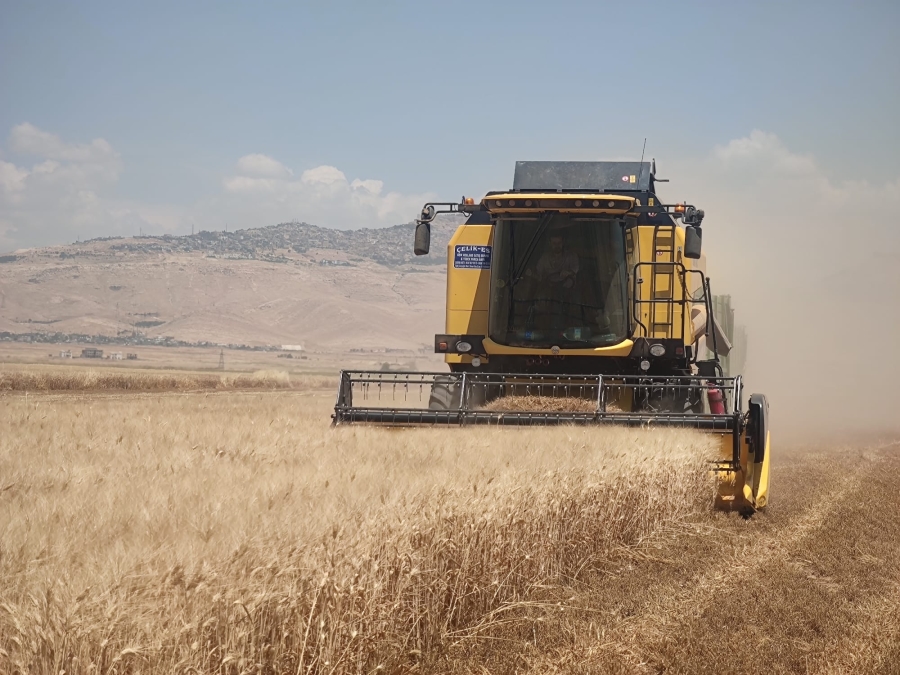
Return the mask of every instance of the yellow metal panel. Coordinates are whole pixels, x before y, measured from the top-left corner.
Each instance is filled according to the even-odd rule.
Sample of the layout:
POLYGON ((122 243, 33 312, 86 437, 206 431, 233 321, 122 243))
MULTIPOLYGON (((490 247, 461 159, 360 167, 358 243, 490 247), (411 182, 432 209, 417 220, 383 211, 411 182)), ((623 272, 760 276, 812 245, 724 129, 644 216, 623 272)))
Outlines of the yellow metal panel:
POLYGON ((749 497, 756 508, 764 508, 768 500, 769 467, 770 453, 770 432, 767 431, 765 443, 764 458, 762 462, 753 464, 748 467, 748 473, 750 477, 749 486, 744 485, 745 494, 749 493, 749 497))
MULTIPOLYGON (((458 269, 454 267, 454 253, 456 245, 473 245, 488 246, 492 245, 493 228, 489 225, 464 225, 459 227, 448 245, 447 280, 448 333, 449 333, 450 311, 473 312, 487 312, 490 282, 490 270, 474 269, 458 269)), ((456 317, 453 322, 458 323, 460 317, 456 317)))
MULTIPOLYGON (((490 282, 490 270, 470 269, 458 269, 454 267, 454 252, 457 245, 492 246, 493 227, 489 225, 463 225, 458 228, 449 242, 447 256, 447 286, 445 332, 449 334, 487 335, 487 316, 490 282)), ((449 364, 470 363, 472 358, 468 355, 447 354, 444 361, 449 364)))
POLYGON ((490 225, 462 225, 457 229, 448 246, 447 271, 447 309, 446 330, 447 334, 486 334, 486 322, 490 285, 490 270, 474 269, 458 269, 454 267, 454 252, 457 245, 491 246, 493 229, 490 225))
MULTIPOLYGON (((627 291, 628 302, 633 308, 634 267, 640 260, 640 239, 638 235, 638 228, 628 228, 625 233, 626 255, 627 268, 628 272, 627 291)), ((631 328, 634 335, 638 337, 643 335, 637 323, 637 319, 642 318, 637 316, 632 316, 631 320, 632 322, 631 328)), ((639 284, 638 288, 639 292, 641 288, 639 284)))
MULTIPOLYGON (((449 243, 447 258, 447 295, 445 332, 451 334, 488 335, 488 307, 490 287, 490 270, 458 269, 453 266, 455 246, 460 245, 492 246, 493 227, 489 225, 464 225, 459 227, 449 243)), ((654 280, 653 268, 648 266, 641 267, 639 272, 644 281, 636 286, 641 300, 649 300, 652 292, 657 300, 670 300, 674 303, 641 304, 639 319, 649 331, 648 337, 679 336, 682 324, 686 343, 691 343, 690 312, 683 312, 676 302, 680 302, 685 296, 680 274, 669 276, 663 272, 679 269, 675 267, 660 268, 654 280)), ((681 258, 684 242, 684 228, 676 227, 673 232, 661 232, 659 237, 655 238, 656 226, 640 226, 631 229, 626 233, 629 268, 638 262, 657 262, 657 246, 674 249, 673 258, 690 270, 693 261, 681 258)), ((582 356, 628 356, 634 342, 627 340, 617 345, 598 348, 563 350, 561 355, 582 356)), ((552 350, 503 346, 486 338, 484 344, 488 354, 503 355, 552 355, 552 350)), ((447 356, 447 361, 455 363, 467 361, 468 357, 447 356)), ((667 251, 660 262, 667 262, 670 256, 667 251)), ((638 327, 635 335, 641 336, 644 332, 638 327)), ((633 288, 629 282, 629 296, 633 288)), ((521 198, 521 194, 511 196, 521 198)))
MULTIPOLYGON (((469 364, 472 362, 473 356, 465 354, 445 354, 445 363, 450 364, 458 364, 462 363, 469 364)), ((485 365, 489 363, 489 359, 485 357, 479 357, 482 365, 485 365)))
POLYGON ((482 205, 492 213, 535 213, 549 208, 562 213, 587 213, 624 214, 632 209, 636 201, 634 197, 601 193, 553 193, 508 193, 492 195, 482 200, 482 205), (559 203, 581 201, 581 206, 568 205, 559 203))
MULTIPOLYGON (((716 507, 720 509, 747 512, 763 508, 767 505, 770 464, 770 434, 767 432, 764 459, 759 463, 752 463, 746 433, 740 439, 740 470, 719 473, 717 477, 717 486, 716 507)), ((733 438, 731 433, 722 433, 720 437, 720 459, 730 461, 733 453, 733 438)))
POLYGON ((685 312, 679 304, 685 297, 680 270, 677 263, 683 263, 686 269, 691 269, 691 261, 682 257, 685 234, 683 227, 674 227, 674 233, 666 227, 660 227, 657 237, 657 226, 644 225, 633 229, 631 248, 633 252, 629 256, 629 265, 639 262, 648 263, 664 263, 674 260, 674 265, 641 266, 638 271, 641 281, 637 286, 640 302, 638 319, 645 329, 638 325, 635 334, 642 336, 654 338, 683 337, 686 344, 692 343, 692 335, 689 311, 685 312), (655 303, 645 302, 652 299, 662 301, 655 303))
POLYGON ((459 334, 472 335, 487 335, 487 311, 481 310, 470 311, 466 310, 448 310, 446 318, 446 333, 453 335, 459 334))
MULTIPOLYGON (((627 356, 632 351, 633 341, 625 340, 621 343, 612 346, 583 349, 564 349, 559 352, 559 356, 627 356)), ((495 355, 554 355, 550 348, 546 349, 520 347, 512 347, 498 344, 486 337, 484 344, 487 353, 495 355)))

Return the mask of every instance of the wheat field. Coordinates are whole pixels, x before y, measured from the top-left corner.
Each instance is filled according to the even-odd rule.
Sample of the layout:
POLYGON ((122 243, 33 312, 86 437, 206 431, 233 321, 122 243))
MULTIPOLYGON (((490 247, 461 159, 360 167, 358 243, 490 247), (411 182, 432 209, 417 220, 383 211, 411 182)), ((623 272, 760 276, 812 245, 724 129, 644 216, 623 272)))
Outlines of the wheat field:
POLYGON ((64 368, 31 365, 27 367, 6 367, 0 374, 0 391, 31 392, 126 391, 152 391, 157 392, 250 389, 313 389, 333 385, 334 378, 322 376, 306 375, 292 379, 287 372, 276 370, 260 370, 236 373, 196 372, 172 370, 145 370, 108 367, 96 368, 76 366, 64 368))
POLYGON ((713 489, 704 463, 714 453, 709 437, 689 432, 564 427, 534 429, 329 427, 333 394, 316 379, 290 382, 291 389, 185 391, 58 389, 0 393, 0 674, 103 673, 545 673, 898 672, 900 637, 900 524, 893 515, 900 505, 891 477, 900 469, 900 444, 894 439, 871 439, 856 446, 779 449, 775 456, 772 507, 748 520, 711 511, 713 489))
POLYGON ((107 396, 77 398, 8 396, 2 400, 3 436, 0 446, 0 577, 3 581, 0 615, 0 671, 21 673, 98 672, 393 672, 447 658, 475 641, 496 637, 543 589, 580 577, 624 547, 635 546, 701 505, 707 486, 698 462, 705 440, 689 434, 612 430, 395 430, 329 427, 330 396, 270 392, 107 396))

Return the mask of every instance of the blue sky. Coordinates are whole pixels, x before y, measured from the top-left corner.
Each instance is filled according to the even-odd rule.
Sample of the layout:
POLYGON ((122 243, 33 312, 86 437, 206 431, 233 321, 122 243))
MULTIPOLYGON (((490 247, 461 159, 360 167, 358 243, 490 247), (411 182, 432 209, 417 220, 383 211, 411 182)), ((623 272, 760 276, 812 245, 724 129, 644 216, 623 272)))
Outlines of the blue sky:
POLYGON ((773 135, 788 153, 815 160, 816 171, 829 181, 891 182, 900 176, 900 4, 893 2, 781 2, 453 3, 412 2, 346 3, 54 3, 0 1, 0 158, 0 248, 65 242, 97 235, 190 231, 191 222, 199 229, 262 225, 293 218, 335 227, 385 226, 411 219, 425 196, 451 198, 509 186, 515 159, 638 159, 644 137, 663 174, 674 179, 704 175, 697 167, 718 149, 758 131, 773 135))

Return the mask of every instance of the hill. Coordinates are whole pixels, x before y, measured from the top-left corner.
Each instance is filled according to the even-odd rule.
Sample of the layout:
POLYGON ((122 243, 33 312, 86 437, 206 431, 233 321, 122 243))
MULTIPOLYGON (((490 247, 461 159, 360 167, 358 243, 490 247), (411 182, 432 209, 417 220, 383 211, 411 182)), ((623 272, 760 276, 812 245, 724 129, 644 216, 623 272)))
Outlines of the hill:
POLYGON ((40 340, 76 335, 161 342, 174 341, 258 345, 302 344, 308 347, 341 350, 356 348, 379 349, 430 350, 434 333, 443 328, 445 247, 455 225, 447 221, 433 226, 433 255, 417 258, 412 253, 413 224, 380 229, 332 230, 298 222, 231 232, 202 232, 187 236, 107 238, 54 247, 26 250, 0 256, 0 332, 40 340))

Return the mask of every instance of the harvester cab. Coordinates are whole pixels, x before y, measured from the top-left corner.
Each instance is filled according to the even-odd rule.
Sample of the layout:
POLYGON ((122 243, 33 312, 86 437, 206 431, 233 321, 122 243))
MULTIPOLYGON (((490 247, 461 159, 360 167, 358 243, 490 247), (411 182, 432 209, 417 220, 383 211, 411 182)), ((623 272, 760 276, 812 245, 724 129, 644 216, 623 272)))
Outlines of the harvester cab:
POLYGON ((503 425, 610 424, 698 428, 716 435, 722 443, 714 468, 719 476, 717 506, 747 512, 766 506, 769 459, 768 407, 764 395, 753 394, 744 411, 742 377, 722 371, 720 360, 732 347, 715 316, 702 247, 704 211, 689 203, 665 204, 657 198, 655 162, 527 162, 517 162, 512 189, 487 193, 485 198, 426 204, 416 222, 414 253, 429 254, 432 224, 440 214, 463 214, 467 220, 457 228, 447 248, 447 299, 445 332, 435 335, 434 350, 444 356, 449 372, 437 373, 342 371, 334 423, 370 423, 388 425, 503 425))

